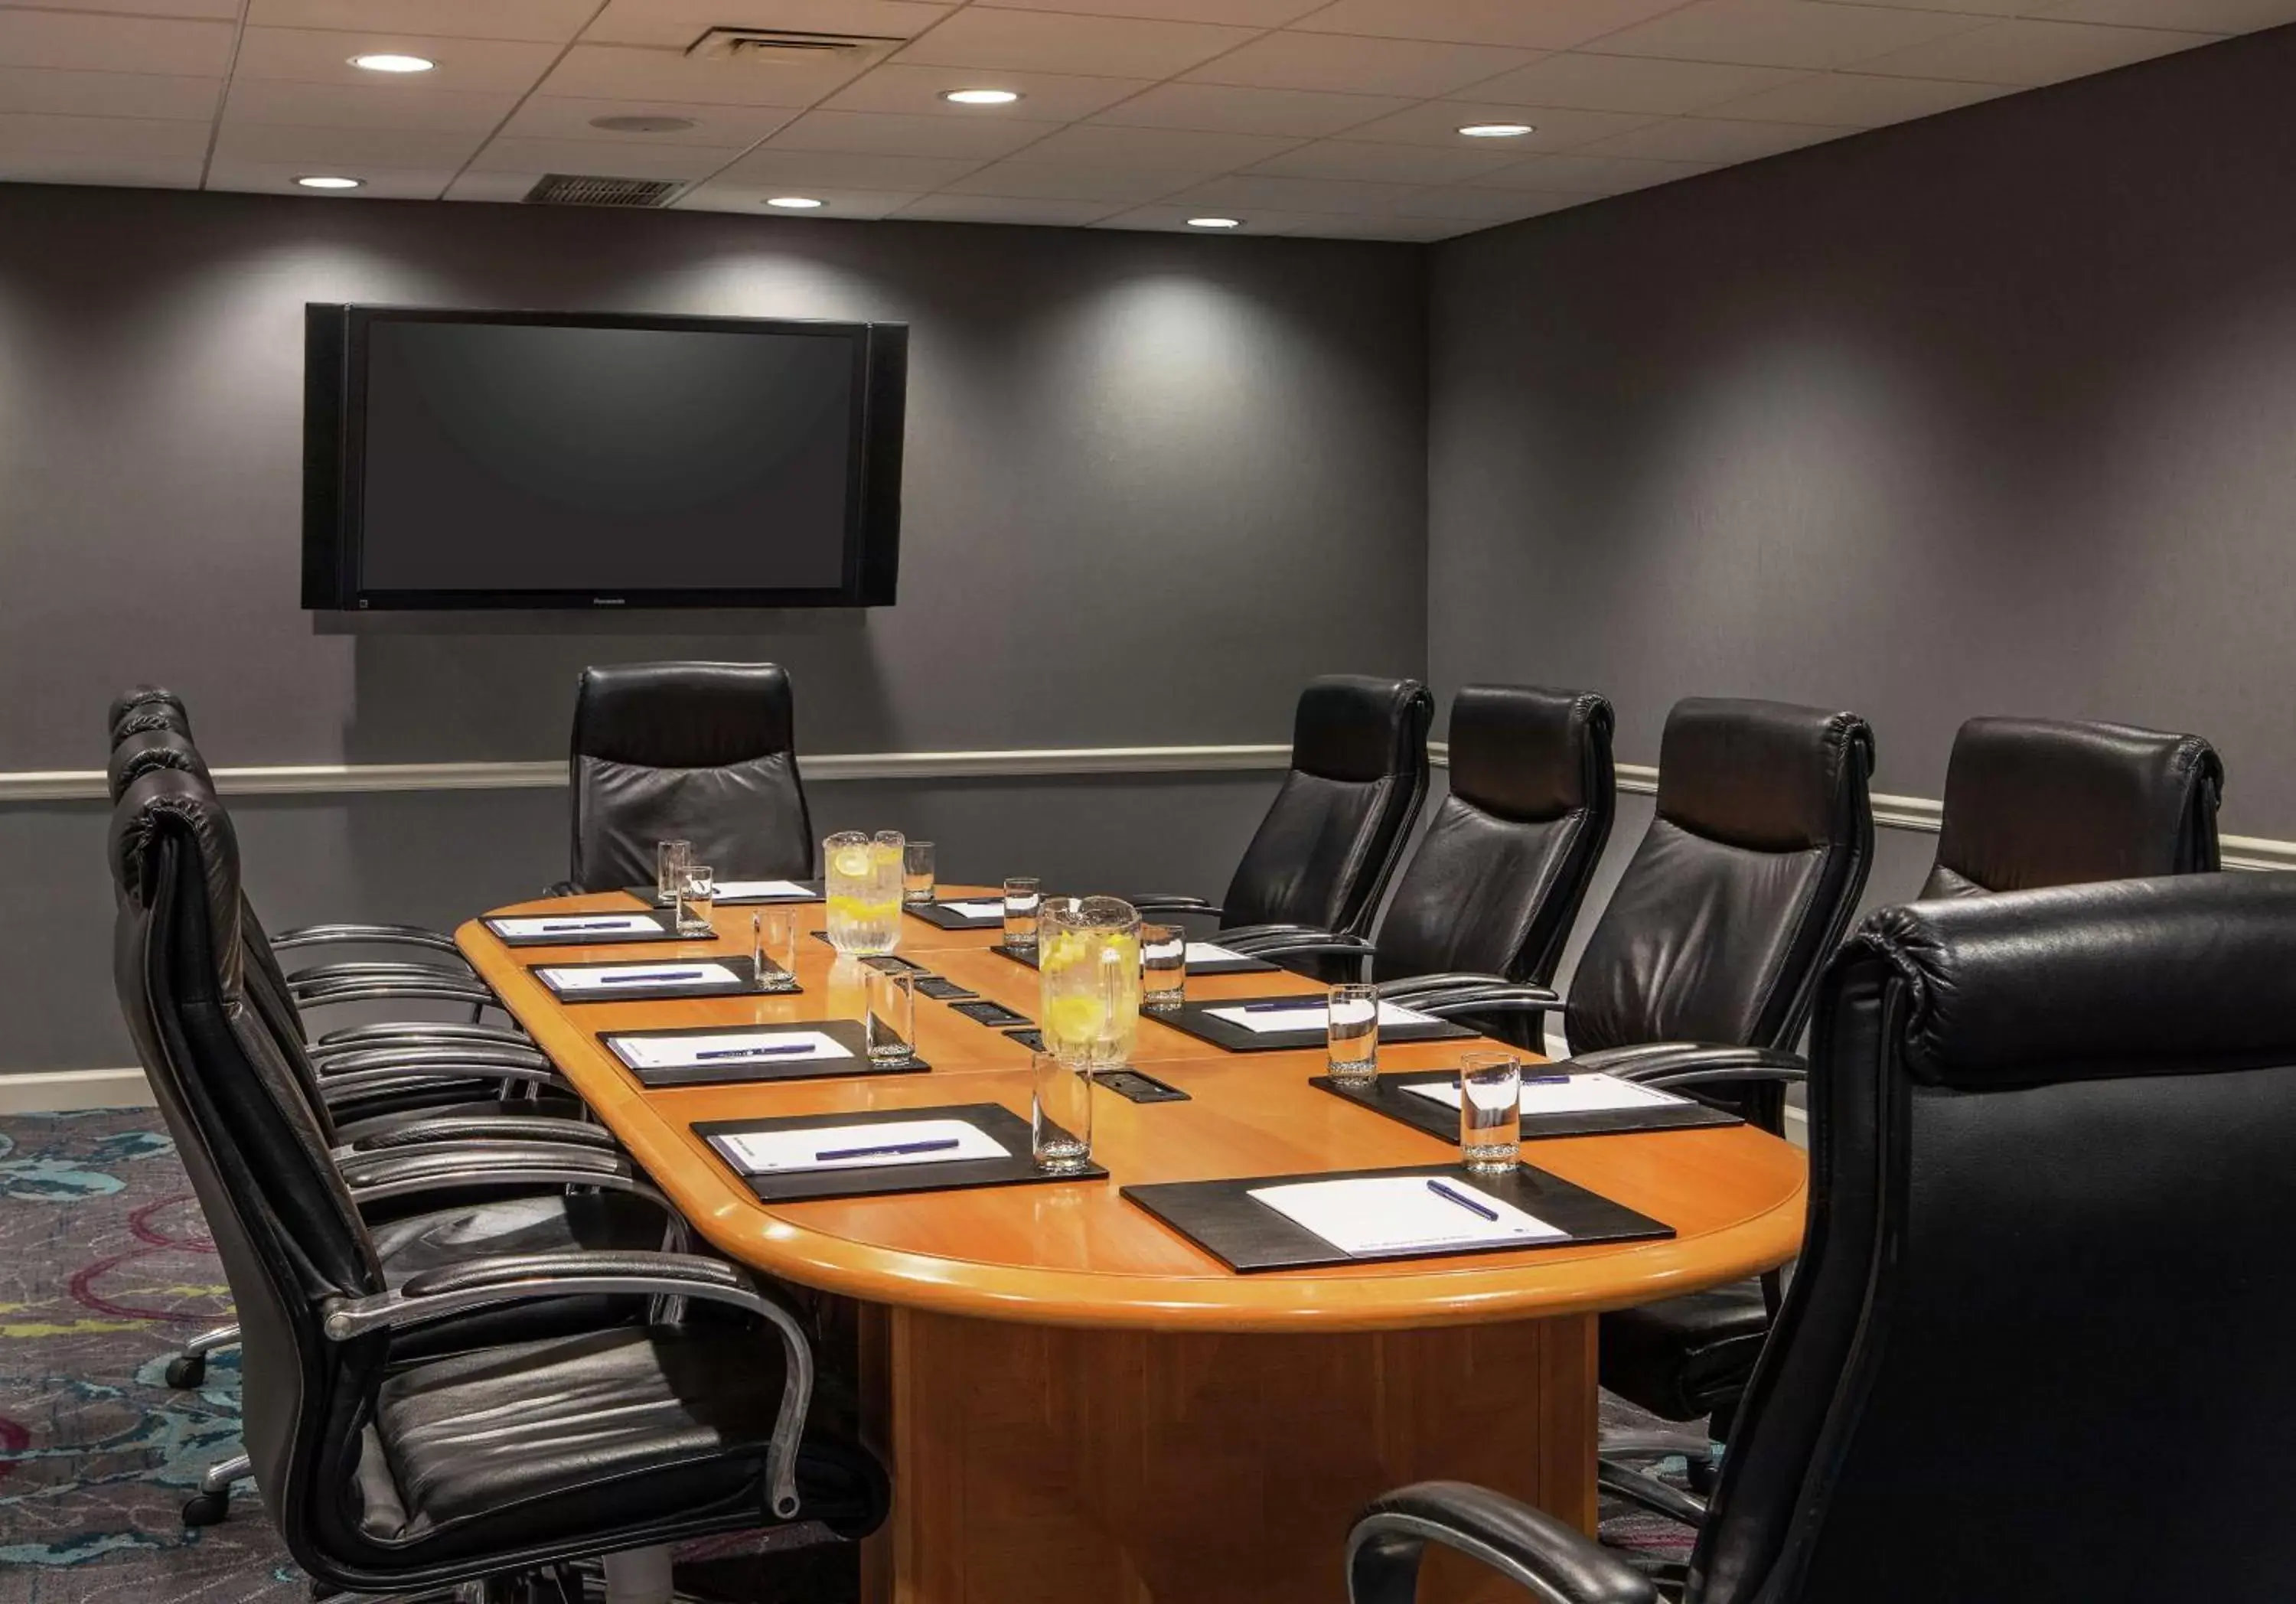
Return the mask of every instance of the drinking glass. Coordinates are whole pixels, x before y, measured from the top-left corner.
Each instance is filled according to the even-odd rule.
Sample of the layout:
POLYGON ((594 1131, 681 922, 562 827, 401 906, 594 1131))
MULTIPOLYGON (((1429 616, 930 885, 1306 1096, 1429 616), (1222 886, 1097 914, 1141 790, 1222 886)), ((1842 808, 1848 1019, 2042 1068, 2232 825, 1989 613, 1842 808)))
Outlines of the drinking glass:
POLYGON ((1142 1007, 1151 1011, 1166 1011, 1180 1007, 1185 996, 1186 931, 1179 923, 1144 922, 1140 931, 1143 973, 1142 1007))
POLYGON ((717 890, 712 866, 687 861, 677 881, 676 931, 680 937, 697 937, 714 936, 712 915, 717 890))
POLYGON ((913 904, 929 903, 933 900, 936 891, 934 846, 932 841, 912 839, 906 843, 904 857, 903 898, 906 903, 913 904))
POLYGON ((1327 1067, 1330 1078, 1338 1085, 1356 1087, 1366 1086, 1377 1078, 1379 1001, 1374 986, 1359 983, 1332 986, 1327 1001, 1327 1067))
POLYGON ((660 840, 657 845, 657 904, 665 907, 675 906, 685 866, 691 862, 692 851, 690 842, 681 839, 660 840))
POLYGON ((1031 1123, 1032 1157, 1039 1168, 1054 1174, 1081 1170, 1091 1162, 1093 1076, 1053 1053, 1037 1052, 1031 1056, 1031 1123))
POLYGON ((1521 1070, 1519 1061, 1511 1052, 1483 1050, 1463 1053, 1460 1067, 1460 1143, 1465 1169, 1476 1173, 1505 1173, 1515 1167, 1520 1150, 1521 1070))
POLYGON ((1140 914, 1131 904, 1111 896, 1054 897, 1043 903, 1037 944, 1041 1030, 1049 1049, 1073 1066, 1096 1072, 1128 1066, 1136 1037, 1141 1000, 1140 914))
POLYGON ((786 905, 769 905, 753 912, 751 919, 752 938, 753 984, 759 991, 783 992, 796 989, 794 942, 796 921, 793 910, 786 905))
POLYGON ((1034 951, 1037 944, 1038 921, 1042 900, 1040 880, 1031 877, 1008 878, 1004 883, 1003 944, 1008 948, 1023 952, 1034 951))
POLYGON ((876 1065, 906 1063, 914 1056, 914 1045, 915 1010, 914 972, 905 969, 870 968, 865 981, 866 1002, 864 1032, 869 1059, 876 1065))
POLYGON ((878 844, 859 831, 847 831, 832 835, 823 841, 827 936, 840 953, 874 954, 890 951, 897 937, 900 900, 900 851, 894 846, 888 863, 878 844))

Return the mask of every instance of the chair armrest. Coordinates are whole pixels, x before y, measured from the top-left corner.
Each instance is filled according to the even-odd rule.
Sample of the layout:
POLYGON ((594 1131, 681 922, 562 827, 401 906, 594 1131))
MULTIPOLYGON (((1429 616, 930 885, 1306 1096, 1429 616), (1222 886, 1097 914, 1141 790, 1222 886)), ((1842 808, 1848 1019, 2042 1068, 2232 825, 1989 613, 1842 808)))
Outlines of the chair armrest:
POLYGON ((1399 1006, 1441 1019, 1505 1013, 1546 1014, 1563 1011, 1563 1002, 1554 992, 1543 986, 1504 985, 1480 987, 1466 987, 1428 994, 1407 995, 1395 1000, 1399 1006))
POLYGON ((418 1147, 350 1152, 336 1160, 339 1172, 356 1197, 392 1196, 445 1186, 532 1184, 530 1181, 504 1178, 548 1169, 564 1175, 549 1184, 593 1185, 634 1177, 630 1164, 618 1153, 560 1142, 442 1142, 418 1147))
POLYGON ((1223 915, 1224 909, 1201 897, 1177 894, 1150 893, 1124 898, 1142 913, 1166 913, 1181 912, 1223 915))
POLYGON ((1237 942, 1250 942, 1275 937, 1304 936, 1326 937, 1333 933, 1324 928, 1296 923, 1275 922, 1257 925, 1234 927, 1222 929, 1218 934, 1218 945, 1229 946, 1237 942))
POLYGON ((1658 1604, 1659 1594, 1650 1579, 1562 1520, 1487 1489, 1456 1482, 1427 1482, 1406 1486, 1375 1499, 1357 1518, 1347 1542, 1347 1567, 1350 1604, 1412 1604, 1424 1546, 1431 1541, 1467 1555, 1549 1604, 1658 1604))
POLYGON ((291 929, 272 937, 271 945, 275 951, 283 952, 306 947, 327 945, 410 945, 445 952, 461 957, 458 946, 450 935, 412 924, 336 922, 314 924, 291 929))
POLYGON ((1688 1043, 1664 1043, 1595 1051, 1562 1061, 1573 1071, 1603 1073, 1656 1086, 1734 1082, 1795 1083, 1808 1080, 1807 1062, 1800 1055, 1785 1050, 1688 1043))
POLYGON ((308 1049, 314 1057, 390 1044, 433 1045, 456 1042, 511 1046, 532 1046, 531 1037, 517 1025, 497 1026, 450 1021, 408 1020, 382 1022, 340 1028, 324 1034, 308 1049))
POLYGON ((544 898, 568 897, 582 894, 582 888, 570 880, 562 880, 546 885, 541 894, 544 898))
POLYGON ((337 1150, 338 1160, 355 1155, 450 1142, 565 1144, 614 1152, 619 1148, 611 1133, 603 1127, 576 1119, 544 1115, 438 1115, 395 1125, 390 1129, 359 1139, 337 1150))
POLYGON ((352 960, 315 965, 287 972, 285 978, 291 992, 338 984, 399 979, 422 981, 444 978, 466 986, 480 984, 468 965, 400 961, 352 960))
POLYGON ((1497 988, 1542 991, 1554 999, 1554 1007, 1561 1008, 1563 1001, 1548 988, 1511 979, 1503 975, 1485 972, 1454 971, 1398 978, 1379 984, 1375 988, 1381 998, 1400 1002, 1412 995, 1439 992, 1497 988))
POLYGON ((553 1070, 524 1067, 472 1066, 458 1075, 444 1065, 419 1069, 381 1068, 325 1075, 319 1083, 320 1093, 331 1110, 359 1100, 417 1090, 441 1081, 471 1080, 500 1083, 529 1083, 552 1090, 572 1092, 572 1087, 553 1070))
POLYGON ((316 1060, 314 1066, 324 1084, 329 1077, 379 1069, 461 1079, 504 1069, 554 1070, 555 1067, 544 1052, 531 1047, 468 1043, 446 1043, 436 1044, 372 1047, 316 1060))
POLYGON ((478 1007, 503 1007, 499 999, 482 984, 473 979, 455 980, 449 971, 436 970, 437 978, 345 981, 291 992, 291 1001, 302 1011, 342 1004, 391 1001, 434 1001, 463 1003, 478 1007))
POLYGON ((813 1354, 797 1318, 737 1270, 718 1260, 686 1255, 602 1251, 511 1256, 473 1261, 419 1273, 396 1291, 362 1298, 332 1300, 325 1308, 322 1328, 330 1340, 347 1341, 377 1330, 395 1330, 504 1303, 580 1295, 615 1295, 688 1298, 724 1304, 747 1311, 772 1326, 782 1340, 785 1360, 784 1390, 767 1459, 767 1486, 773 1512, 783 1520, 795 1518, 800 1506, 796 1485, 797 1454, 814 1385, 813 1354))

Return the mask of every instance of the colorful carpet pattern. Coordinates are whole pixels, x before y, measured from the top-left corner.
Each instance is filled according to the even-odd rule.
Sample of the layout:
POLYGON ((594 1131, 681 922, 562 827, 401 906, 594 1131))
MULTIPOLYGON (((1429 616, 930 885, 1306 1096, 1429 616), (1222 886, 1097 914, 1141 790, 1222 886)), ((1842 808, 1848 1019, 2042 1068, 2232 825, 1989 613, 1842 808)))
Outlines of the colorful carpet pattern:
MULTIPOLYGON (((98 1600, 153 1604, 278 1604, 308 1598, 307 1586, 266 1522, 251 1484, 240 1484, 227 1523, 198 1530, 183 1527, 178 1512, 209 1466, 237 1452, 238 1373, 232 1352, 215 1354, 199 1391, 170 1390, 162 1372, 183 1339, 230 1318, 229 1292, 171 1141, 151 1109, 0 1118, 0 1604, 89 1604, 98 1600)), ((816 1597, 800 1555, 763 1556, 757 1538, 739 1537, 680 1551, 680 1585, 707 1596, 759 1600, 816 1597)), ((1605 1506, 1604 1536, 1669 1557, 1687 1554, 1687 1534, 1666 1522, 1605 1506)), ((1605 1399, 1605 1425, 1647 1425, 1605 1399)))

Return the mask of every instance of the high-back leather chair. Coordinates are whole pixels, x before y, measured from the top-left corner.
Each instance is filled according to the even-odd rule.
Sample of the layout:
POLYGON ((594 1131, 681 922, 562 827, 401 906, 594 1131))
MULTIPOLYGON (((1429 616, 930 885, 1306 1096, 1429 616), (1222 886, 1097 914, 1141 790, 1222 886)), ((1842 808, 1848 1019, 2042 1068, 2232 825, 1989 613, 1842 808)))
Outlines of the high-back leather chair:
POLYGON ((1984 716, 1963 724, 1949 758, 1937 859, 1920 895, 1926 899, 2152 876, 2213 872, 2219 867, 2217 817, 2223 783, 2223 765, 2202 738, 2116 724, 1984 716))
MULTIPOLYGON (((2288 1152, 2296 1146, 2296 877, 2259 872, 2128 880, 1887 909, 1874 914, 1830 971, 1813 1033, 1811 1183, 1801 1263, 1751 1390, 1688 1570, 1687 1604, 2026 1604, 2033 1600, 2245 1600, 2284 1597, 2296 1485, 2269 1467, 2296 1427, 2284 1358, 2296 1337, 2296 1262, 2285 1242, 2288 1152)), ((1402 1604, 1426 1541, 1476 1551, 1553 1604, 1652 1604, 1652 1583, 1560 1520, 1477 1489, 1435 1484, 1382 1498, 1358 1525, 1349 1545, 1356 1604, 1402 1604)))
POLYGON ((189 737, 192 732, 183 699, 163 687, 140 683, 115 698, 107 711, 107 728, 113 745, 127 735, 153 731, 172 731, 189 737))
POLYGON ((578 689, 571 749, 572 847, 570 890, 595 892, 653 882, 660 840, 688 839, 697 861, 710 864, 724 878, 808 877, 812 872, 816 847, 794 749, 793 700, 788 675, 778 665, 683 662, 593 667, 584 671, 578 689))
POLYGON ((242 993, 237 854, 228 819, 188 774, 152 773, 133 785, 114 814, 111 847, 121 901, 115 952, 117 986, 132 1035, 212 1234, 243 1326, 243 1438, 266 1509, 296 1562, 323 1584, 365 1592, 416 1591, 581 1557, 817 1514, 865 1530, 882 1514, 882 1473, 857 1444, 808 1439, 803 1487, 798 1450, 811 1400, 812 1356, 800 1323, 731 1266, 712 1259, 634 1251, 539 1253, 446 1264, 394 1284, 279 1046, 242 993), (731 1305, 748 1319, 694 1328, 659 1322, 427 1360, 406 1358, 398 1337, 486 1308, 603 1294, 690 1298, 731 1305), (498 1427, 475 1436, 461 1424, 482 1416, 498 1427))

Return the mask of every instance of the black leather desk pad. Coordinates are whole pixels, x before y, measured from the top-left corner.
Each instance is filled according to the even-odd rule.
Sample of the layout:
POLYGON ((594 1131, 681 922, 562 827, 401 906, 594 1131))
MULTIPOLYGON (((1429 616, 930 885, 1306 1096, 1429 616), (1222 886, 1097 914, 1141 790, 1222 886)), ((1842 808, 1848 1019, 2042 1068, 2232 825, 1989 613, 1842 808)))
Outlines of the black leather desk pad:
POLYGON ((1000 912, 993 916, 982 918, 959 913, 938 902, 903 904, 903 912, 943 930, 955 931, 1002 929, 1001 897, 956 898, 956 900, 999 903, 1000 912))
MULTIPOLYGON (((806 889, 800 895, 777 894, 748 896, 723 896, 715 899, 715 905, 726 907, 804 904, 824 901, 824 893, 822 880, 783 876, 728 876, 728 880, 787 880, 806 889)), ((655 886, 631 886, 624 888, 627 894, 651 908, 664 906, 657 902, 660 888, 655 886)))
POLYGON ((648 909, 644 915, 654 921, 652 929, 641 930, 586 930, 577 928, 587 922, 630 917, 625 913, 563 914, 559 916, 511 915, 487 918, 481 922, 507 948, 596 946, 704 939, 708 937, 683 937, 675 930, 670 914, 648 909), (570 927, 556 933, 509 936, 499 927, 504 921, 547 917, 551 923, 570 927))
POLYGON ((623 984, 595 991, 562 992, 544 975, 543 970, 625 968, 638 961, 594 962, 573 963, 545 963, 534 966, 535 978, 562 1003, 571 1006, 596 1002, 704 999, 734 996, 791 995, 802 991, 793 976, 769 959, 764 961, 769 975, 780 975, 787 983, 762 989, 754 984, 752 961, 749 954, 699 957, 688 961, 692 965, 714 964, 724 966, 740 977, 735 982, 675 981, 660 984, 623 984))
POLYGON ((1522 1165, 1501 1176, 1471 1175, 1456 1164, 1122 1187, 1120 1194, 1241 1273, 1405 1259, 1450 1257, 1673 1237, 1672 1228, 1547 1173, 1522 1165), (1350 1254, 1344 1251, 1247 1194, 1254 1189, 1295 1183, 1424 1175, 1496 1197, 1570 1234, 1552 1240, 1350 1254))
POLYGON ((863 1027, 856 1021, 841 1019, 767 1025, 720 1025, 598 1033, 601 1041, 640 1083, 652 1090, 698 1085, 766 1083, 926 1072, 931 1064, 914 1056, 900 1063, 874 1062, 869 1058, 863 1027), (771 1059, 720 1060, 704 1064, 641 1068, 632 1063, 617 1043, 629 1040, 735 1035, 761 1037, 817 1033, 831 1037, 853 1056, 841 1060, 803 1060, 778 1062, 771 1059))
MULTIPOLYGON (((1688 1100, 1670 1106, 1570 1113, 1525 1114, 1521 1118, 1521 1136, 1524 1140, 1633 1133, 1644 1131, 1724 1127, 1744 1123, 1738 1116, 1688 1100)), ((1370 1087, 1342 1087, 1326 1076, 1312 1076, 1309 1084, 1454 1144, 1458 1141, 1459 1111, 1455 1108, 1407 1092, 1410 1085, 1456 1083, 1456 1071, 1440 1069, 1382 1075, 1370 1087)), ((1526 1079, 1536 1076, 1537 1066, 1526 1067, 1526 1079)))
POLYGON ((1110 1172, 1097 1164, 1054 1174, 1038 1168, 1032 1157, 1029 1123, 999 1105, 983 1103, 939 1106, 843 1114, 816 1113, 805 1116, 695 1123, 692 1128, 762 1202, 783 1202, 1105 1179, 1110 1172), (895 1123, 937 1117, 963 1119, 1005 1146, 1005 1158, 782 1173, 769 1175, 745 1175, 717 1142, 720 1137, 766 1131, 895 1123))
MULTIPOLYGON (((1233 958, 1189 964, 1186 971, 1189 976, 1201 977, 1250 973, 1281 973, 1280 967, 1268 962, 1239 954, 1233 958)), ((999 943, 988 949, 1010 960, 1034 969, 1038 967, 1037 954, 1035 949, 1017 950, 999 943)))
MULTIPOLYGON (((1203 1003, 1184 1002, 1179 1008, 1157 1011, 1145 1016, 1229 1052, 1242 1052, 1293 1051, 1325 1045, 1327 1031, 1322 1025, 1294 1031, 1256 1033, 1209 1013, 1211 1008, 1232 1009, 1262 1002, 1316 1002, 1312 996, 1222 999, 1203 1003)), ((1382 1043, 1398 1043, 1472 1039, 1478 1034, 1465 1027, 1441 1020, 1431 1020, 1425 1024, 1381 1025, 1379 1035, 1382 1043)))

